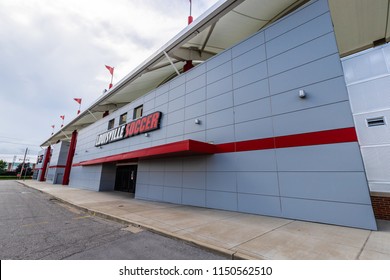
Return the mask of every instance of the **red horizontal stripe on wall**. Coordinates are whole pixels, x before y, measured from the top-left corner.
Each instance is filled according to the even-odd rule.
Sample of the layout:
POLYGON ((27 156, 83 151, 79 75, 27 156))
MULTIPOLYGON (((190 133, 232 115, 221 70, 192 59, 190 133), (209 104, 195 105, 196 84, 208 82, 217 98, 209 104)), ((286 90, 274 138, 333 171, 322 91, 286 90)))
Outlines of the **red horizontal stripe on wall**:
POLYGON ((53 166, 49 166, 49 168, 64 168, 67 166, 63 165, 57 165, 53 166))
POLYGON ((236 152, 249 151, 254 150, 258 150, 271 149, 275 148, 275 139, 273 138, 266 138, 262 139, 250 140, 238 142, 236 144, 236 152))
POLYGON ((218 144, 215 145, 216 147, 215 153, 227 153, 234 152, 236 149, 236 143, 234 142, 230 143, 218 144))
POLYGON ((142 158, 180 156, 199 154, 211 154, 226 153, 283 148, 308 146, 317 145, 342 143, 351 142, 357 142, 357 135, 354 127, 345 128, 322 131, 266 138, 218 144, 212 144, 191 140, 186 140, 138 150, 89 160, 74 164, 72 166, 78 166, 99 164, 107 162, 114 162, 142 158))
POLYGON ((245 151, 259 150, 279 148, 297 147, 306 146, 328 144, 333 144, 347 142, 357 142, 357 136, 354 126, 350 128, 346 128, 306 133, 259 139, 250 140, 220 144, 216 144, 216 153, 242 152, 245 151))
POLYGON ((346 128, 314 132, 292 135, 275 137, 275 147, 278 148, 296 147, 305 146, 327 144, 331 144, 347 142, 353 142, 357 141, 357 137, 356 132, 354 127, 346 128))

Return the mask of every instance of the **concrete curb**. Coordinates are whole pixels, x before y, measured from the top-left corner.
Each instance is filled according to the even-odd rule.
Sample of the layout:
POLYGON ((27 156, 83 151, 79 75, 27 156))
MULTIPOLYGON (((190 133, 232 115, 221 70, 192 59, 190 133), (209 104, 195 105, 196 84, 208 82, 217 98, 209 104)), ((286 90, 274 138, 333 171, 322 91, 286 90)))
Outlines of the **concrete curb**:
POLYGON ((28 188, 36 190, 49 196, 54 198, 62 203, 69 205, 90 215, 117 222, 126 225, 130 225, 135 227, 139 227, 153 232, 167 237, 172 238, 183 241, 219 255, 229 258, 232 260, 261 260, 262 258, 248 254, 228 249, 222 248, 196 240, 192 238, 182 236, 148 225, 138 222, 131 221, 112 215, 97 211, 84 207, 78 205, 71 202, 58 197, 54 195, 28 185, 20 181, 15 181, 18 183, 28 188))

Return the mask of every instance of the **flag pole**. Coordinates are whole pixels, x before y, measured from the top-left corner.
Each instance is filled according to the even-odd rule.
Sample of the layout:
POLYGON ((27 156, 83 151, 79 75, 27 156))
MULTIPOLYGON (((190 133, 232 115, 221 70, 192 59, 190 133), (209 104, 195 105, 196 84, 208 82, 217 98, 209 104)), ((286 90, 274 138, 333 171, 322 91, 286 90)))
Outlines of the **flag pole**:
POLYGON ((191 0, 189 1, 190 3, 190 13, 188 17, 188 25, 189 25, 193 22, 192 11, 192 1, 191 0))
MULTIPOLYGON (((186 60, 186 62, 184 66, 183 67, 183 72, 185 72, 189 70, 194 67, 193 62, 192 64, 192 60, 186 60)), ((193 22, 192 11, 192 2, 193 1, 189 0, 190 4, 190 15, 188 17, 188 25, 189 25, 193 22)))
POLYGON ((111 89, 113 85, 112 82, 113 84, 113 77, 114 71, 114 67, 109 66, 105 65, 105 66, 109 71, 111 75, 111 81, 109 85, 109 89, 111 89))
POLYGON ((113 85, 113 80, 114 70, 114 66, 113 69, 111 77, 111 81, 109 87, 109 89, 111 89, 113 85))
POLYGON ((73 98, 73 100, 77 102, 79 105, 78 112, 77 110, 77 115, 80 114, 82 98, 73 98))

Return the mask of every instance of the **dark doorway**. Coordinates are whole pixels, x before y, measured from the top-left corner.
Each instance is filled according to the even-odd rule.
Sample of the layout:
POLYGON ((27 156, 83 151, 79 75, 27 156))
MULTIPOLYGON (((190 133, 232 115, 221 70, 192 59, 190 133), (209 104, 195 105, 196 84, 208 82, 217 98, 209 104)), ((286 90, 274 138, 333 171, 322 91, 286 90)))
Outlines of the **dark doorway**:
POLYGON ((113 188, 117 191, 120 191, 132 193, 135 193, 136 184, 137 166, 138 165, 128 165, 124 166, 117 166, 116 171, 115 188, 113 188))

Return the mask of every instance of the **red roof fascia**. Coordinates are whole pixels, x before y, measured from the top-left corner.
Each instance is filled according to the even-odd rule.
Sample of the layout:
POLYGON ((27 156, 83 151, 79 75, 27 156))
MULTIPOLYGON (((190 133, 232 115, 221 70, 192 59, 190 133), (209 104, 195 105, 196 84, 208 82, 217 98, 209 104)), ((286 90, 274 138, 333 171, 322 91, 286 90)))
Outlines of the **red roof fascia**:
POLYGON ((170 156, 181 156, 199 154, 212 154, 216 152, 216 148, 215 145, 203 142, 192 140, 185 140, 181 141, 157 146, 124 153, 80 162, 78 166, 92 165, 110 162, 114 162, 127 161, 132 159, 147 158, 156 158, 170 156))

